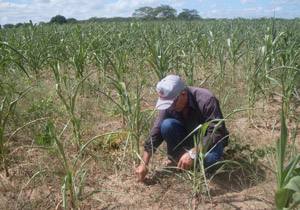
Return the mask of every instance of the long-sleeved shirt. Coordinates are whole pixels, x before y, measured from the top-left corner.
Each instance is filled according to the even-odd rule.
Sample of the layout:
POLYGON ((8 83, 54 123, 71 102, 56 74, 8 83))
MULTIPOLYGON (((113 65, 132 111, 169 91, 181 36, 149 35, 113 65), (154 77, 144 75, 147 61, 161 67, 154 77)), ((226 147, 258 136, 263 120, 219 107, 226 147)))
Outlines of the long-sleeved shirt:
MULTIPOLYGON (((150 153, 155 152, 158 146, 162 143, 163 139, 160 130, 160 126, 163 120, 169 118, 173 118, 179 120, 184 126, 188 134, 194 130, 199 124, 203 124, 212 120, 223 119, 223 116, 217 99, 209 90, 202 88, 191 87, 187 87, 188 96, 187 113, 184 118, 183 112, 177 112, 171 107, 165 110, 160 110, 158 115, 151 130, 149 138, 145 142, 144 147, 145 151, 150 153)), ((217 122, 210 123, 207 129, 203 140, 204 144, 208 144, 210 149, 214 145, 221 140, 224 142, 225 147, 228 143, 228 132, 223 121, 215 130, 215 126, 219 123, 217 122)))

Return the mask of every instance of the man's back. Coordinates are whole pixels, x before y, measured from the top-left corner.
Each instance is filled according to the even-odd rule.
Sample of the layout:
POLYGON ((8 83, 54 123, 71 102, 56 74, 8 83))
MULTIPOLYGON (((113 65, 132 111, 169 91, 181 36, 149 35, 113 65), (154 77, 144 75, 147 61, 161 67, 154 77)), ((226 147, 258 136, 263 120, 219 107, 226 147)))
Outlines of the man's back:
MULTIPOLYGON (((163 120, 170 118, 175 119, 181 122, 185 128, 188 134, 189 133, 194 130, 199 124, 203 124, 212 120, 223 119, 223 116, 219 106, 219 102, 212 92, 208 90, 203 88, 191 87, 187 87, 188 99, 188 103, 185 111, 186 114, 183 114, 184 112, 177 112, 171 107, 165 110, 160 110, 158 115, 151 130, 149 139, 145 143, 145 149, 149 151, 153 151, 160 145, 163 140, 160 131, 160 126, 163 120), (154 146, 155 148, 151 147, 154 146)), ((211 146, 228 135, 228 132, 225 126, 224 121, 219 128, 214 132, 214 127, 217 123, 211 123, 207 130, 207 134, 204 140, 206 144, 209 138, 211 146)), ((225 145, 227 145, 228 138, 224 139, 225 145)))

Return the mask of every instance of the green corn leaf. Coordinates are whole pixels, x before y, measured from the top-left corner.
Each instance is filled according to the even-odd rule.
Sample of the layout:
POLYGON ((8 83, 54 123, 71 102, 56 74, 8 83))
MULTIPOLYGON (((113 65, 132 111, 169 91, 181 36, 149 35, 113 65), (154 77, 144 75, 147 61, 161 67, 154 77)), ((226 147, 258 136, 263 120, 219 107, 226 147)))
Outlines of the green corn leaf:
POLYGON ((283 110, 281 113, 281 134, 280 138, 277 142, 277 180, 278 188, 281 188, 283 184, 284 180, 283 173, 284 164, 286 145, 287 143, 288 133, 286 125, 286 122, 283 110))
POLYGON ((300 204, 300 193, 298 192, 297 192, 293 194, 293 202, 290 207, 290 209, 294 209, 296 206, 300 204))
POLYGON ((296 174, 298 173, 295 173, 297 168, 297 165, 300 161, 300 155, 298 155, 293 159, 292 159, 288 165, 284 170, 282 174, 283 174, 284 184, 285 185, 290 181, 291 177, 292 177, 296 174))
POLYGON ((289 189, 294 191, 300 193, 300 175, 298 176, 296 176, 290 179, 290 180, 284 188, 285 189, 289 189))

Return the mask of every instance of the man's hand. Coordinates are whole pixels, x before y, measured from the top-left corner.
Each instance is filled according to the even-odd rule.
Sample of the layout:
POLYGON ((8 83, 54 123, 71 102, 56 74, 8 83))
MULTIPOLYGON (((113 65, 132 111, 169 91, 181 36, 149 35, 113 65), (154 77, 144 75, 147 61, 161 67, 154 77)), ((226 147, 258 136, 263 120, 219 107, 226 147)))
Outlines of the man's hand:
POLYGON ((193 160, 188 153, 187 151, 185 154, 183 154, 179 161, 177 166, 178 168, 186 170, 187 169, 191 168, 191 167, 193 164, 193 160))
POLYGON ((145 179, 146 174, 147 176, 148 170, 145 164, 143 163, 142 163, 136 168, 135 173, 137 176, 137 181, 139 182, 143 182, 145 179))

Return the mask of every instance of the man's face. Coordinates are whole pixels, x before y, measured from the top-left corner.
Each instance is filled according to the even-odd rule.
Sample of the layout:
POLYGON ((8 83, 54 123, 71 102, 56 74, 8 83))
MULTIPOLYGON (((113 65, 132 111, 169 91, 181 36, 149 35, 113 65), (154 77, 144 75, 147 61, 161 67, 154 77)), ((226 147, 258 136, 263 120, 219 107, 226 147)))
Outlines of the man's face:
POLYGON ((173 106, 175 111, 177 112, 181 112, 187 105, 188 101, 188 96, 187 91, 182 91, 178 97, 177 98, 172 105, 173 106))

